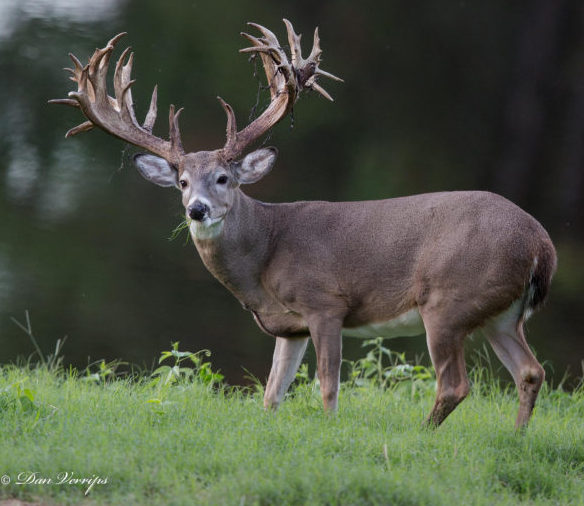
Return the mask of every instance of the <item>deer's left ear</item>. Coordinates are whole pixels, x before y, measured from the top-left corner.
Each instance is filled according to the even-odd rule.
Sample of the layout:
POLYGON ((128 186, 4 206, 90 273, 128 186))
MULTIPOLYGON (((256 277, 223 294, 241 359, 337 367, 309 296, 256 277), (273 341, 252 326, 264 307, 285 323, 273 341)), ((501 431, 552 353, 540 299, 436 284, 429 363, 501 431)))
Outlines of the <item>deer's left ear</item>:
POLYGON ((241 161, 234 165, 234 172, 239 184, 248 184, 255 183, 267 174, 272 168, 275 162, 278 152, 276 148, 272 147, 268 147, 257 150, 245 156, 241 161))

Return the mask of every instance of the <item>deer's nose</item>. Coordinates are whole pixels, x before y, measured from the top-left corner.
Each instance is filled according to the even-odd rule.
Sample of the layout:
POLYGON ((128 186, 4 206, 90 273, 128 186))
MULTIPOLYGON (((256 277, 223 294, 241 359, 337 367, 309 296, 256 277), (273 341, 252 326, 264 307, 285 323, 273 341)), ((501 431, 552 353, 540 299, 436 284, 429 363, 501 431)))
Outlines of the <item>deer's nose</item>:
POLYGON ((195 201, 192 205, 188 207, 187 211, 190 218, 196 221, 202 221, 206 215, 209 211, 209 207, 205 204, 199 201, 195 201))

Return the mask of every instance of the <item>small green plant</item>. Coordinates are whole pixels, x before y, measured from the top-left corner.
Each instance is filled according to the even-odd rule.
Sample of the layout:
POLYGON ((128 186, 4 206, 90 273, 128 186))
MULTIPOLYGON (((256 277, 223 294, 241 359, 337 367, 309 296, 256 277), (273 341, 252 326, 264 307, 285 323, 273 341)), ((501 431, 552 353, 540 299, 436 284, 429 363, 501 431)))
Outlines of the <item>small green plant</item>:
POLYGON ((152 405, 155 409, 155 413, 164 414, 162 408, 171 403, 165 399, 168 389, 174 386, 187 385, 190 383, 197 382, 209 387, 214 387, 220 385, 225 377, 219 372, 214 372, 210 362, 205 361, 205 357, 210 357, 212 353, 208 350, 202 350, 195 353, 188 351, 179 351, 179 342, 173 342, 171 350, 163 351, 159 359, 159 364, 167 360, 174 360, 174 364, 170 365, 166 364, 160 366, 152 372, 149 384, 155 388, 155 397, 148 399, 147 403, 152 405), (190 363, 191 367, 186 366, 190 363))
POLYGON ((382 388, 388 388, 399 383, 408 382, 414 384, 434 382, 434 373, 431 368, 418 364, 414 365, 407 363, 404 353, 395 352, 384 346, 384 338, 379 337, 364 341, 361 347, 371 347, 364 358, 353 361, 344 361, 349 365, 348 386, 362 386, 372 383, 382 388))
POLYGON ((0 389, 1 408, 15 407, 24 413, 29 413, 38 409, 35 399, 36 392, 24 386, 25 383, 29 377, 25 377, 0 389))
POLYGON ((313 381, 310 377, 309 371, 307 363, 302 363, 304 364, 301 364, 295 376, 295 380, 297 385, 304 385, 308 384, 312 381, 313 381))
POLYGON ((103 359, 97 362, 97 370, 92 373, 94 364, 91 364, 86 368, 83 380, 100 384, 102 384, 108 381, 116 378, 116 371, 119 366, 127 364, 127 363, 116 360, 106 363, 103 359))
POLYGON ((173 342, 171 350, 162 352, 159 360, 159 364, 168 359, 174 359, 174 365, 169 365, 165 364, 157 368, 152 374, 152 376, 157 384, 168 385, 190 380, 196 379, 205 385, 213 386, 220 383, 225 377, 218 372, 212 372, 211 363, 204 360, 204 357, 210 357, 212 353, 208 350, 202 350, 195 353, 188 351, 180 351, 178 348, 180 342, 173 342), (184 362, 192 363, 192 367, 185 367, 184 362))
POLYGON ((316 373, 311 377, 308 364, 303 362, 300 366, 296 374, 294 383, 286 394, 285 398, 293 398, 302 403, 304 409, 315 410, 321 410, 320 382, 316 373))
MULTIPOLYGON (((24 376, 8 384, 0 389, 0 412, 10 413, 14 413, 20 421, 20 427, 23 432, 28 432, 36 428, 39 422, 49 419, 58 411, 58 408, 48 403, 39 401, 37 391, 26 385, 30 380, 29 376, 24 376)), ((49 374, 57 374, 57 371, 50 371, 49 374)), ((32 371, 33 376, 36 371, 32 371)))

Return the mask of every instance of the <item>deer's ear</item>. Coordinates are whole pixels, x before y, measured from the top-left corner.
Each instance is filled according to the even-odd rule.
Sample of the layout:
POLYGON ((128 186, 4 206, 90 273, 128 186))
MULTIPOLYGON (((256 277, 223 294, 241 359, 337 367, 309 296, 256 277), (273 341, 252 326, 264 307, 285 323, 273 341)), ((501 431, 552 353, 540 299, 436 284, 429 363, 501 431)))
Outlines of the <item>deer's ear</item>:
POLYGON ((153 155, 140 153, 134 156, 133 159, 135 165, 142 176, 149 181, 163 187, 174 187, 179 188, 178 181, 178 172, 164 159, 153 155))
POLYGON ((273 147, 259 149, 249 154, 234 166, 235 176, 240 184, 248 184, 255 183, 267 174, 272 168, 275 162, 278 153, 277 149, 273 147))

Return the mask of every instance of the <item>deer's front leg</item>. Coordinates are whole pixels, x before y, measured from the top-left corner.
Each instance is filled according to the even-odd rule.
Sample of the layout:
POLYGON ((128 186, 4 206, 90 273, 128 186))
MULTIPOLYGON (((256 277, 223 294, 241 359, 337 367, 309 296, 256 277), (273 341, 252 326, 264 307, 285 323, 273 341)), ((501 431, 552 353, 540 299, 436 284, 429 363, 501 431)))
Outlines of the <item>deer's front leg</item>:
POLYGON ((285 338, 277 337, 274 352, 272 366, 265 391, 264 400, 264 408, 269 409, 277 409, 290 385, 294 379, 305 352, 308 342, 308 337, 304 338, 285 338))
POLYGON ((314 344, 316 353, 318 375, 320 382, 320 387, 325 411, 333 412, 337 410, 340 379, 340 373, 342 354, 342 342, 341 338, 342 322, 342 318, 332 318, 319 318, 309 321, 309 328, 312 340, 314 344))

